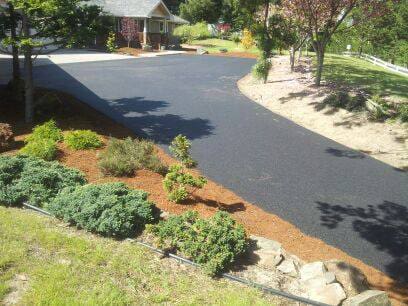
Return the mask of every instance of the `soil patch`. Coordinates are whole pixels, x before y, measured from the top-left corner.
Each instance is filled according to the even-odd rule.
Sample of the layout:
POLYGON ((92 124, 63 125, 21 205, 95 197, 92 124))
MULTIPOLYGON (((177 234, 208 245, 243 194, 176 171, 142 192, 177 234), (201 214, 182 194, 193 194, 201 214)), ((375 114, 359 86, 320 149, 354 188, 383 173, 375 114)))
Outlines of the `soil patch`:
POLYGON ((239 89, 251 99, 278 114, 289 119, 306 128, 335 141, 379 160, 399 169, 408 170, 408 125, 396 122, 375 122, 368 120, 366 112, 357 113, 325 106, 322 102, 331 90, 327 85, 320 88, 314 87, 311 69, 311 64, 309 60, 303 61, 293 74, 290 70, 289 59, 286 55, 273 58, 273 65, 267 84, 262 84, 254 79, 252 75, 248 75, 238 82, 239 89))
MULTIPOLYGON (((182 204, 175 204, 168 201, 162 186, 162 175, 144 170, 138 171, 135 177, 127 178, 103 177, 97 166, 98 154, 102 149, 86 151, 72 151, 61 143, 59 161, 68 166, 79 169, 85 173, 90 183, 97 183, 119 181, 126 183, 132 188, 143 189, 150 194, 149 199, 156 203, 158 207, 173 214, 178 214, 190 210, 198 211, 204 217, 212 216, 218 210, 228 211, 239 222, 243 224, 249 233, 279 241, 287 251, 306 261, 312 261, 338 259, 360 268, 366 275, 371 285, 379 290, 387 291, 396 305, 408 302, 408 288, 404 287, 377 270, 350 256, 344 252, 327 244, 320 240, 306 235, 293 225, 272 214, 266 212, 254 205, 245 201, 229 190, 211 181, 202 189, 195 192, 191 199, 182 204)), ((66 131, 73 129, 90 129, 102 135, 106 144, 110 136, 121 138, 129 136, 136 137, 131 131, 118 124, 69 95, 57 92, 53 92, 64 104, 70 111, 65 111, 62 115, 54 116, 61 128, 66 131)), ((8 109, 7 122, 13 126, 17 142, 14 152, 21 146, 23 140, 31 130, 32 126, 24 124, 16 114, 8 109)), ((176 162, 162 150, 157 148, 158 153, 164 163, 169 164, 176 162)), ((4 115, 6 112, 0 110, 0 114, 4 115)), ((198 170, 192 172, 198 175, 198 170)), ((45 93, 40 89, 39 93, 45 93)))

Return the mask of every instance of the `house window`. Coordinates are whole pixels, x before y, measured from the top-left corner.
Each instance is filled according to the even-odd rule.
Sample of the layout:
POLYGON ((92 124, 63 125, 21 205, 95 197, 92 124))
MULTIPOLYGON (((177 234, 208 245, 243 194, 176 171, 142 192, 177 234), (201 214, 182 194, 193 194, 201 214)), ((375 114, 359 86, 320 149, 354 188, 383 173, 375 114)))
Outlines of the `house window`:
POLYGON ((160 32, 164 32, 164 23, 165 22, 161 21, 160 20, 159 25, 160 32))

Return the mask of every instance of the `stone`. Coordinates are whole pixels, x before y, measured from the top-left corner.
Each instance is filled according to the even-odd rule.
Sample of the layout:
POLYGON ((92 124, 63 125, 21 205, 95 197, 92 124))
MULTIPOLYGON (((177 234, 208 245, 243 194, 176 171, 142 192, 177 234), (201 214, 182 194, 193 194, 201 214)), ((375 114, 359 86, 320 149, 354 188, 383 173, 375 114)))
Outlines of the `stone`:
POLYGON ((164 220, 165 220, 169 219, 170 215, 171 214, 165 211, 162 211, 160 214, 160 218, 164 220))
POLYGON ((357 295, 346 300, 343 304, 345 306, 391 306, 391 303, 386 292, 375 290, 367 290, 357 295))
POLYGON ((334 283, 322 287, 314 288, 310 289, 307 293, 308 298, 314 301, 324 303, 330 305, 340 305, 347 297, 342 287, 339 283, 334 283))
POLYGON ((273 269, 282 262, 283 258, 282 252, 283 252, 281 244, 279 242, 261 237, 251 236, 252 243, 250 245, 250 261, 261 267, 268 269, 273 269))
POLYGON ((198 48, 197 50, 197 54, 202 55, 208 54, 210 53, 206 50, 202 48, 198 48))
POLYGON ((300 269, 300 277, 302 281, 318 276, 324 276, 324 275, 327 271, 327 270, 323 262, 314 262, 303 265, 300 269))
POLYGON ((324 275, 324 276, 326 280, 326 284, 328 284, 335 283, 336 281, 336 277, 334 273, 332 272, 326 272, 324 275))
POLYGON ((324 263, 328 271, 334 273, 337 281, 342 285, 348 297, 354 296, 364 291, 369 290, 369 286, 366 277, 362 271, 355 267, 345 262, 336 260, 331 260, 324 263))
POLYGON ((277 270, 278 270, 283 273, 293 277, 297 277, 298 276, 298 272, 295 265, 294 261, 290 259, 285 259, 277 266, 277 270))
POLYGON ((325 286, 336 282, 336 280, 334 274, 330 272, 327 272, 322 275, 313 277, 306 280, 301 280, 300 283, 304 290, 302 291, 307 292, 314 288, 325 287, 325 286))

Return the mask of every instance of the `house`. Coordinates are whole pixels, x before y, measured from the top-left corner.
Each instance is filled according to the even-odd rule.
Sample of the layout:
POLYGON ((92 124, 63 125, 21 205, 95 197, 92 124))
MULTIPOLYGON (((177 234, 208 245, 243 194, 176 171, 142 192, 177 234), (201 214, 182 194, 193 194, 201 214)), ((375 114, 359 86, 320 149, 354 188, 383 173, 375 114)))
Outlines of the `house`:
POLYGON ((150 45, 154 48, 158 49, 162 45, 168 44, 175 27, 183 24, 187 24, 189 22, 171 13, 163 1, 159 0, 92 0, 86 3, 89 5, 96 5, 102 8, 105 13, 114 17, 115 19, 115 31, 120 35, 121 27, 122 25, 121 20, 125 17, 134 18, 136 22, 138 34, 138 39, 137 43, 143 46, 146 45, 150 45))

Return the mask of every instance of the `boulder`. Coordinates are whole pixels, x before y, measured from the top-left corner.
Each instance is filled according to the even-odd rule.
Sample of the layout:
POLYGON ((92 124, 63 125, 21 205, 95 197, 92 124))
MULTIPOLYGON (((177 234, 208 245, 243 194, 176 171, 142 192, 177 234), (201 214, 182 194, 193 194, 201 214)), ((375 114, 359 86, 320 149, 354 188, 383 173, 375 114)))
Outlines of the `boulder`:
POLYGON ((351 297, 369 289, 369 286, 366 277, 361 270, 345 262, 340 261, 336 260, 331 260, 324 263, 327 269, 331 272, 335 274, 336 279, 343 287, 348 297, 351 297))
POLYGON ((347 296, 342 287, 339 283, 334 283, 332 284, 326 285, 321 287, 311 288, 307 293, 307 297, 312 300, 318 302, 324 303, 330 305, 339 305, 345 300, 347 296))
POLYGON ((294 261, 291 259, 285 259, 277 266, 277 270, 285 274, 293 277, 297 277, 298 276, 298 272, 294 261))
POLYGON ((202 48, 198 48, 197 50, 197 54, 202 55, 208 54, 210 53, 206 50, 202 48))
POLYGON ((322 278, 327 271, 327 270, 324 264, 325 263, 318 261, 320 262, 314 262, 303 265, 300 269, 300 279, 303 281, 316 277, 321 276, 322 278))
POLYGON ((345 306, 391 306, 391 303, 386 292, 375 290, 368 290, 346 300, 343 304, 345 306))
POLYGON ((251 262, 257 265, 266 269, 272 270, 283 261, 283 250, 281 245, 279 242, 261 237, 251 236, 252 243, 250 245, 250 258, 251 262))

